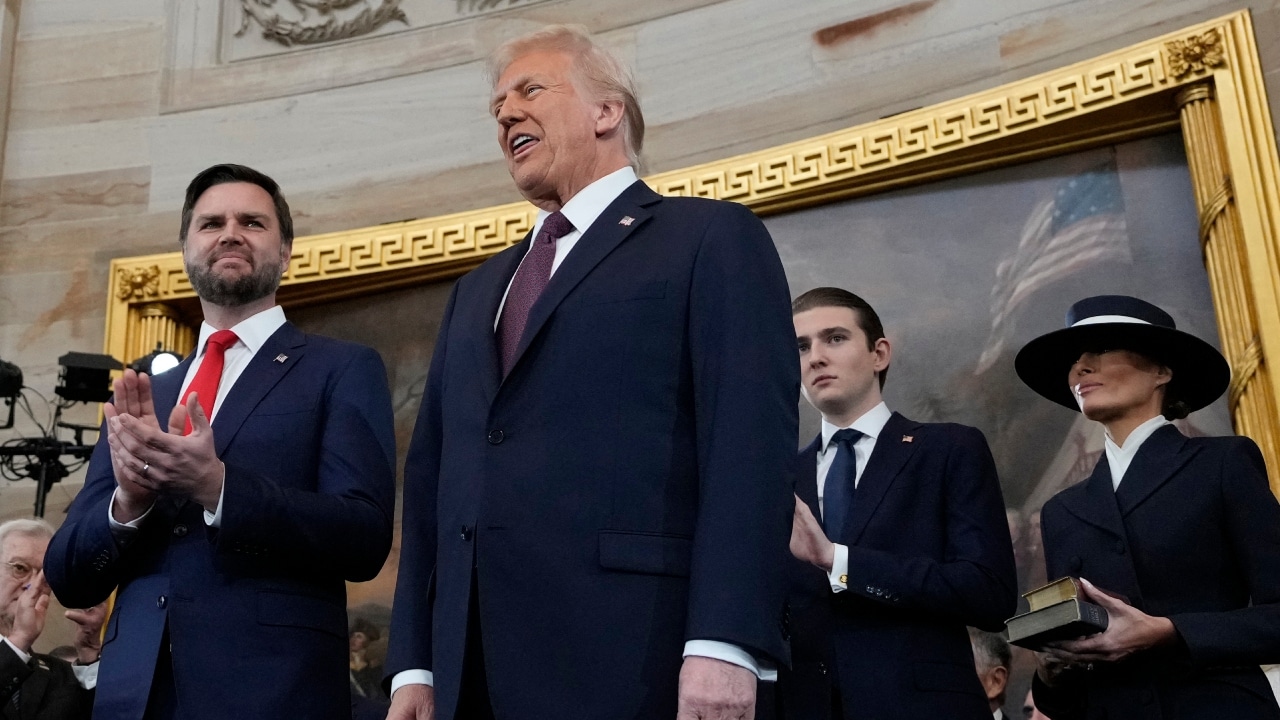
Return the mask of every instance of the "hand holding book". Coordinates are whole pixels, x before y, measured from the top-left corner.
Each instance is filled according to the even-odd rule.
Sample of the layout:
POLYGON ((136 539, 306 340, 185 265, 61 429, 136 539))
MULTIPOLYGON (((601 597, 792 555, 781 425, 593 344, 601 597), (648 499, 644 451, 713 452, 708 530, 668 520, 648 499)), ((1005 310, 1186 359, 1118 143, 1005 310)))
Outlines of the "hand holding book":
POLYGON ((1060 640, 1045 644, 1044 650, 1055 659, 1065 663, 1082 664, 1101 662, 1115 662, 1139 651, 1174 642, 1177 638, 1177 630, 1168 618, 1147 615, 1119 597, 1101 590, 1082 577, 1080 584, 1084 599, 1097 605, 1105 611, 1108 620, 1104 631, 1078 639, 1060 640))

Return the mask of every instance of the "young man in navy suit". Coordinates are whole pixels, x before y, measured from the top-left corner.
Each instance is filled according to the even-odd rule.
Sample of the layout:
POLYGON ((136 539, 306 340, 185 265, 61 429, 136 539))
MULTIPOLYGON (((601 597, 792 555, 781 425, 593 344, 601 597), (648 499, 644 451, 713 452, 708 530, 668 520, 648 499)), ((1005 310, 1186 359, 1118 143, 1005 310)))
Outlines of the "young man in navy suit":
POLYGON ((245 166, 219 165, 201 172, 188 186, 180 233, 185 265, 204 314, 196 352, 176 368, 151 378, 128 371, 116 384, 85 484, 48 549, 44 571, 58 599, 69 607, 88 607, 119 589, 105 636, 93 715, 98 719, 350 718, 345 582, 372 579, 390 551, 395 487, 392 413, 385 371, 378 353, 366 347, 305 334, 287 321, 274 295, 291 256, 292 224, 287 203, 273 180, 245 166))
POLYGON ((574 28, 554 27, 509 42, 493 56, 491 109, 511 175, 522 194, 540 210, 530 236, 457 282, 441 326, 406 467, 402 551, 387 665, 393 694, 391 718, 612 719, 741 718, 753 711, 756 682, 786 660, 783 628, 785 556, 792 504, 788 480, 797 431, 798 372, 790 350, 789 295, 780 260, 765 228, 748 209, 733 203, 659 196, 635 176, 644 125, 628 73, 589 37, 574 28))
POLYGON ((880 396, 893 353, 877 313, 860 297, 837 288, 818 288, 798 297, 792 307, 805 397, 822 413, 822 432, 799 456, 791 550, 798 562, 791 604, 792 669, 782 671, 777 692, 781 716, 797 720, 927 717, 989 720, 991 713, 975 672, 967 625, 998 631, 1016 607, 1015 568, 1002 497, 992 456, 979 430, 949 423, 918 423, 890 411, 880 396))

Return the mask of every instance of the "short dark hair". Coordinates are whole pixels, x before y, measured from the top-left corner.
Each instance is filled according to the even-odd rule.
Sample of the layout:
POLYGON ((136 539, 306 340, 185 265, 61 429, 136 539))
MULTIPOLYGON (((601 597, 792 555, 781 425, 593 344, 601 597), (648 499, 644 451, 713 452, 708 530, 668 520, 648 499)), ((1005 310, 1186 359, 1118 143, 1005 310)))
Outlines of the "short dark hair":
MULTIPOLYGON (((886 337, 882 323, 877 313, 868 302, 856 294, 840 288, 830 287, 819 287, 808 291, 797 297, 792 304, 792 312, 793 316, 802 312, 821 307, 844 307, 853 311, 856 321, 866 337, 868 350, 874 350, 878 340, 886 337)), ((878 373, 879 386, 883 389, 887 376, 888 367, 878 373)))
POLYGON ((273 202, 283 247, 287 249, 291 248, 294 237, 292 219, 288 204, 276 182, 265 174, 243 165, 231 164, 219 164, 200 172, 188 185, 181 216, 180 243, 185 244, 195 204, 208 189, 216 185, 230 183, 249 183, 259 187, 269 194, 273 202))

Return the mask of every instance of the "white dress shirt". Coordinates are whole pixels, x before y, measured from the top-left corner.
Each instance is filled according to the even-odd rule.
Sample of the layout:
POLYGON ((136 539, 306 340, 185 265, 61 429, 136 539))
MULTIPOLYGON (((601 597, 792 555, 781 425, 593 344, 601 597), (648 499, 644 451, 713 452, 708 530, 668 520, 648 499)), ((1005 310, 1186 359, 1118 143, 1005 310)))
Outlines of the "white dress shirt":
MULTIPOLYGON (((581 190, 559 210, 575 228, 558 240, 551 272, 552 276, 582 236, 605 210, 629 187, 638 179, 634 169, 628 166, 602 177, 581 190)), ((718 641, 697 639, 687 641, 684 650, 684 658, 691 655, 713 658, 748 668, 762 680, 771 681, 777 679, 777 669, 770 664, 756 659, 748 652, 734 645, 718 641)), ((406 684, 434 684, 433 672, 421 669, 401 671, 393 677, 391 687, 392 694, 406 684)), ((536 237, 549 213, 540 209, 531 236, 536 237)), ((494 329, 496 330, 511 282, 510 280, 494 319, 494 329)))
POLYGON ((1112 477, 1113 490, 1118 488, 1129 466, 1143 443, 1157 430, 1166 425, 1171 424, 1163 415, 1157 415, 1135 428, 1126 438, 1123 446, 1115 444, 1108 431, 1104 443, 1105 451, 1112 477))
MULTIPOLYGON (((232 387, 261 347, 286 321, 283 308, 277 305, 247 318, 231 328, 238 340, 225 351, 224 365, 212 413, 208 419, 212 423, 232 387)), ((203 361, 208 338, 217 330, 204 321, 201 326, 197 347, 198 354, 189 367, 178 396, 181 401, 203 361)), ((115 499, 108 505, 110 526, 114 532, 138 527, 146 514, 129 523, 118 523, 110 513, 115 499)), ((213 513, 205 509, 204 518, 209 527, 220 527, 222 494, 213 513)))
MULTIPOLYGON (((555 254, 551 270, 552 277, 587 228, 591 226, 610 204, 638 179, 634 169, 627 166, 597 180, 580 191, 559 210, 570 222, 574 229, 557 240, 555 254)), ((531 236, 536 238, 550 212, 539 209, 531 236)), ((496 331, 510 286, 514 279, 514 274, 504 293, 494 320, 494 327, 496 331)), ((531 241, 525 255, 534 248, 531 241)))
MULTIPOLYGON (((885 403, 881 402, 846 427, 862 432, 862 436, 854 444, 855 470, 854 487, 858 485, 878 438, 892 414, 885 403)), ((817 488, 820 512, 824 509, 823 500, 825 496, 826 480, 838 448, 831 443, 832 436, 838 431, 847 428, 834 425, 823 417, 821 431, 821 446, 817 455, 817 488)), ((848 555, 848 546, 833 542, 834 548, 833 565, 828 577, 833 592, 847 591, 848 555)))

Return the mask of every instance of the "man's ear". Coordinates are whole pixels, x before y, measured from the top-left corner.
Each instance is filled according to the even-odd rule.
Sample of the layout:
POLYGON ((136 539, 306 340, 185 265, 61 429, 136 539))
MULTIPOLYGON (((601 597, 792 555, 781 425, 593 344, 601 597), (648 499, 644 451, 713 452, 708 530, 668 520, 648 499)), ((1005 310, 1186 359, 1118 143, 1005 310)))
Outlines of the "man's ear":
POLYGON ((599 101, 596 106, 595 131, 597 137, 603 137, 620 130, 625 112, 623 102, 616 100, 599 101))
POLYGON ((879 372, 888 368, 891 362, 892 350, 891 344, 887 338, 881 338, 875 341, 873 351, 876 355, 876 359, 873 366, 875 371, 879 372))

